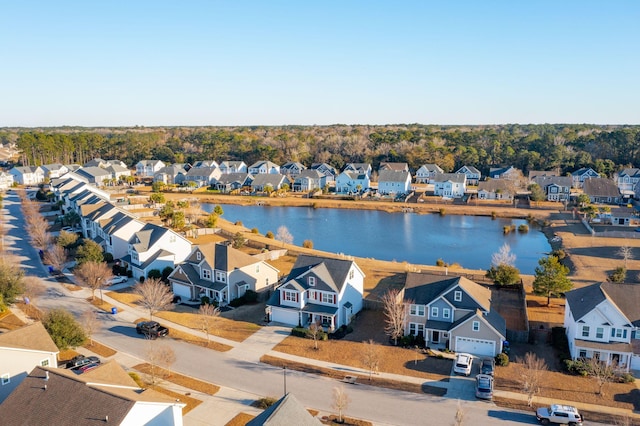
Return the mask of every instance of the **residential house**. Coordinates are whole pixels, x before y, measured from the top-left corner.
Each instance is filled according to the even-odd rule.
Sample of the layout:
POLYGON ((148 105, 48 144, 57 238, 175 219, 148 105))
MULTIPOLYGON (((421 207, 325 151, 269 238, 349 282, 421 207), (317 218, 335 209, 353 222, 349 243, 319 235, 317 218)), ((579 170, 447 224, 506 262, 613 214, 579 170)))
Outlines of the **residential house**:
POLYGON ((187 405, 175 398, 151 389, 141 389, 131 377, 113 360, 92 370, 79 375, 70 370, 47 367, 34 367, 11 395, 0 406, 0 418, 5 425, 43 426, 47 425, 77 425, 102 424, 128 426, 132 425, 167 426, 183 426, 182 409, 187 405))
POLYGON ((482 176, 480 171, 476 167, 464 165, 455 173, 464 174, 466 177, 466 184, 472 186, 477 186, 482 176))
POLYGON ((612 208, 609 216, 612 224, 619 226, 631 226, 635 227, 640 226, 640 213, 633 207, 618 207, 612 208))
POLYGON ((131 171, 126 167, 124 167, 119 164, 112 164, 104 168, 104 169, 111 174, 112 183, 114 184, 124 180, 131 175, 131 171))
POLYGON ((636 192, 636 188, 638 188, 638 182, 640 182, 640 168, 625 168, 619 172, 616 176, 616 183, 618 187, 620 192, 624 198, 634 197, 636 192))
POLYGON ((110 253, 115 261, 128 255, 129 241, 132 235, 139 231, 144 227, 145 223, 139 220, 127 212, 120 210, 110 217, 98 221, 99 227, 98 236, 104 240, 101 244, 103 245, 105 252, 110 253))
POLYGON ((588 195, 591 203, 616 204, 620 202, 622 198, 617 185, 612 180, 604 178, 593 178, 591 179, 586 179, 583 184, 583 190, 586 195, 588 195))
POLYGON ((281 174, 290 176, 293 180, 297 176, 303 171, 307 169, 304 165, 298 162, 290 161, 280 167, 280 172, 281 174))
POLYGON ((82 167, 99 167, 103 168, 108 166, 109 164, 110 166, 110 161, 104 160, 98 157, 97 157, 82 165, 82 167))
POLYGON ((383 169, 385 170, 380 170, 378 178, 378 193, 383 195, 390 194, 408 194, 411 190, 411 174, 407 171, 397 171, 389 169, 383 169))
POLYGON ((210 168, 208 167, 215 168, 219 168, 219 164, 214 160, 198 160, 200 161, 196 161, 193 165, 194 168, 204 168, 202 167, 210 168))
POLYGON ((162 168, 155 173, 153 178, 154 182, 161 182, 167 185, 180 185, 184 182, 186 177, 187 171, 184 167, 185 166, 173 164, 162 168))
POLYGON ((602 282, 575 289, 566 293, 564 325, 569 343, 569 348, 572 359, 584 359, 595 358, 609 365, 615 365, 625 371, 640 370, 640 286, 633 284, 626 284, 602 282))
POLYGON ((218 243, 210 243, 195 247, 183 263, 177 265, 174 271, 168 277, 175 295, 185 300, 199 299, 204 296, 208 297, 210 300, 225 304, 236 298, 243 296, 249 290, 260 292, 270 288, 277 283, 279 271, 268 263, 261 259, 247 254, 232 247, 228 244, 218 243))
POLYGON ((520 179, 523 175, 521 171, 512 166, 507 166, 509 167, 490 168, 489 177, 492 179, 500 179, 511 180, 515 181, 520 179))
MULTIPOLYGON (((35 366, 50 366, 57 367, 57 358, 59 350, 40 321, 30 324, 17 329, 0 333, 0 403, 6 399, 9 395, 25 378, 35 366)), ((1 422, 6 425, 5 419, 0 415, 1 422)))
POLYGON ((313 416, 291 393, 287 393, 277 401, 247 423, 246 426, 286 426, 290 425, 303 426, 321 426, 322 424, 319 419, 313 416))
POLYGON ((434 164, 424 164, 417 170, 416 175, 416 183, 425 183, 427 184, 431 182, 436 173, 444 173, 443 169, 441 169, 438 165, 434 164))
POLYGON ((307 169, 304 170, 296 176, 293 182, 293 186, 292 190, 296 192, 306 192, 314 190, 322 189, 326 184, 326 176, 317 170, 307 169))
POLYGON ((531 183, 535 183, 537 178, 538 179, 542 178, 544 179, 552 177, 556 177, 560 176, 558 170, 550 171, 549 171, 532 170, 528 172, 528 176, 529 180, 531 183))
POLYGON ((299 255, 291 271, 281 286, 273 292, 267 304, 267 315, 270 321, 296 326, 306 327, 317 322, 331 332, 344 325, 348 325, 352 319, 362 308, 364 274, 354 261, 304 255, 299 255))
POLYGON ((280 166, 270 161, 258 161, 250 166, 248 170, 249 173, 255 176, 259 174, 280 174, 280 166))
POLYGON ((35 166, 20 166, 18 167, 14 167, 9 170, 9 174, 13 175, 14 181, 21 185, 37 185, 44 182, 45 177, 44 172, 41 167, 35 166))
POLYGON ((0 171, 0 190, 6 190, 12 187, 14 183, 14 175, 11 174, 4 171, 0 171))
POLYGON ((573 188, 583 188, 585 180, 601 178, 600 174, 591 168, 583 167, 571 173, 573 184, 573 188))
POLYGON ((338 172, 336 168, 326 163, 313 163, 310 168, 310 169, 314 170, 318 170, 320 173, 324 175, 326 179, 325 179, 327 183, 334 182, 338 174, 338 172))
POLYGON ((248 167, 244 161, 222 161, 219 166, 223 174, 238 173, 248 173, 248 167))
POLYGON ((161 160, 140 160, 136 165, 136 176, 143 178, 153 178, 156 172, 157 172, 161 169, 167 165, 161 160))
POLYGON ((81 225, 83 236, 93 240, 104 247, 102 243, 104 239, 104 233, 99 224, 119 213, 125 213, 121 209, 106 201, 96 202, 97 203, 84 204, 80 206, 77 212, 81 219, 80 223, 81 225))
POLYGON ((532 182, 539 185, 546 195, 546 199, 549 201, 557 201, 564 202, 569 200, 572 183, 572 178, 567 176, 556 176, 539 174, 533 178, 532 182))
POLYGON ((370 164, 366 163, 348 163, 343 170, 343 172, 353 172, 363 174, 361 173, 365 174, 370 178, 371 178, 372 172, 372 168, 370 164))
POLYGON ((336 179, 335 186, 336 193, 343 194, 354 194, 361 193, 368 190, 370 187, 370 175, 364 172, 348 171, 344 170, 336 179))
POLYGON ((434 195, 443 197, 444 198, 459 198, 463 197, 466 191, 467 179, 466 175, 462 173, 438 173, 433 177, 434 195))
POLYGON ((246 187, 250 187, 253 180, 253 176, 246 172, 239 172, 233 173, 222 174, 217 180, 215 184, 215 188, 220 191, 224 193, 228 193, 246 187))
POLYGON ((112 179, 112 173, 108 171, 104 168, 95 166, 88 167, 83 167, 75 171, 75 173, 81 176, 85 179, 90 183, 98 187, 103 186, 112 179))
POLYGON ((290 179, 286 176, 279 174, 259 174, 253 175, 254 179, 251 183, 252 191, 257 192, 261 192, 269 190, 274 191, 280 190, 285 184, 291 187, 291 183, 290 179))
POLYGON ((394 171, 404 171, 409 172, 409 167, 407 163, 397 162, 381 162, 379 166, 378 171, 379 173, 385 170, 394 171))
POLYGON ((449 349, 455 352, 464 352, 479 356, 489 356, 493 357, 502 352, 504 342, 506 338, 506 322, 491 304, 491 290, 463 277, 444 278, 440 276, 408 272, 402 295, 404 303, 409 304, 405 334, 424 338, 426 346, 449 349))
POLYGON ((188 185, 191 181, 197 187, 210 186, 215 184, 215 183, 222 175, 220 168, 216 167, 208 167, 205 166, 201 167, 193 167, 185 174, 183 184, 188 185))
POLYGON ((141 277, 147 277, 150 270, 155 269, 161 271, 168 267, 174 269, 176 264, 183 262, 191 252, 191 245, 190 241, 174 231, 151 223, 147 223, 138 231, 133 234, 129 240, 128 254, 121 259, 132 272, 133 278, 137 280, 141 277))
POLYGON ((53 164, 48 164, 40 166, 42 168, 45 178, 51 179, 58 178, 62 176, 70 170, 64 165, 55 163, 53 164))
POLYGON ((500 179, 491 179, 489 180, 479 182, 477 191, 478 199, 485 200, 512 200, 514 196, 514 188, 512 183, 508 181, 500 179))

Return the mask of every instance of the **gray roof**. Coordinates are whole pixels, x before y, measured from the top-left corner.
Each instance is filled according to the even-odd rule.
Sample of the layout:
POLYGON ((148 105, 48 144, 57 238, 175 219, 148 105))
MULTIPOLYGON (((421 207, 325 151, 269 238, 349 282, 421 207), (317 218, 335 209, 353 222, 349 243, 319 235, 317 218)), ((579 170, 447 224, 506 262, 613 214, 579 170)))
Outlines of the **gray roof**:
POLYGON ((470 166, 464 165, 455 173, 463 173, 463 171, 461 170, 465 169, 470 173, 474 174, 481 175, 481 173, 478 169, 473 166, 470 166))
POLYGON ((295 280, 304 288, 308 288, 307 281, 304 277, 309 271, 313 271, 314 275, 326 285, 338 294, 347 280, 348 273, 354 262, 350 260, 335 259, 331 258, 317 256, 303 255, 299 255, 295 263, 286 280, 287 281, 295 280))
POLYGON ((422 167, 426 168, 427 170, 431 172, 442 173, 444 172, 442 168, 436 164, 428 163, 426 165, 425 163, 422 167))
POLYGON ((534 177, 533 176, 532 181, 537 184, 542 188, 545 188, 550 185, 556 185, 562 187, 572 187, 572 178, 568 176, 562 176, 542 175, 538 175, 534 177))
POLYGON ((0 347, 9 348, 24 349, 56 353, 60 352, 41 322, 34 322, 34 323, 20 328, 2 333, 0 333, 0 347))
POLYGON ((574 176, 579 176, 583 175, 587 173, 594 173, 597 175, 599 175, 596 171, 591 168, 585 167, 583 167, 571 173, 574 176))
POLYGON ((395 162, 381 162, 379 166, 379 171, 385 170, 400 171, 408 171, 409 169, 408 165, 407 163, 395 162))
POLYGON ((621 171, 620 171, 618 175, 621 176, 625 176, 640 178, 640 168, 626 168, 621 171))
POLYGON ((478 187, 478 191, 495 192, 499 190, 505 192, 513 192, 513 188, 510 182, 504 180, 498 179, 490 179, 492 180, 483 181, 479 182, 478 187))
POLYGON ((584 193, 590 196, 597 197, 611 197, 615 198, 620 196, 619 188, 617 186, 612 180, 603 178, 596 178, 594 179, 586 179, 584 182, 584 193))
POLYGON ((249 173, 245 172, 236 172, 232 173, 224 174, 217 179, 217 183, 222 185, 226 185, 234 183, 237 183, 241 185, 245 185, 250 184, 253 178, 249 173))
POLYGON ((88 167, 84 167, 77 170, 76 169, 76 173, 86 177, 96 179, 111 177, 111 173, 104 169, 100 167, 94 166, 90 166, 88 167))
POLYGON ((591 311, 599 304, 607 298, 618 307, 631 323, 636 327, 640 327, 640 284, 622 284, 606 282, 602 282, 569 291, 565 295, 574 320, 578 321, 591 311))
POLYGON ((529 179, 531 180, 535 180, 536 178, 545 177, 555 177, 559 176, 558 170, 550 171, 534 170, 530 170, 528 174, 529 179))
POLYGON ((410 181, 411 177, 408 171, 398 171, 389 169, 379 170, 378 182, 397 182, 406 183, 409 178, 410 181))
POLYGON ((256 417, 247 423, 247 426, 288 426, 292 425, 301 426, 314 426, 323 424, 318 419, 312 416, 292 394, 288 393, 256 417))
POLYGON ((170 232, 168 229, 148 222, 145 226, 133 235, 129 242, 138 253, 144 252, 150 249, 165 233, 170 232))
POLYGON ((289 183, 289 179, 285 176, 280 174, 258 174, 254 176, 254 179, 251 185, 254 186, 259 186, 263 187, 269 185, 275 188, 278 187, 284 183, 289 183))
POLYGON ((456 183, 464 183, 466 180, 466 175, 462 173, 436 173, 432 180, 435 182, 443 182, 450 181, 456 183))

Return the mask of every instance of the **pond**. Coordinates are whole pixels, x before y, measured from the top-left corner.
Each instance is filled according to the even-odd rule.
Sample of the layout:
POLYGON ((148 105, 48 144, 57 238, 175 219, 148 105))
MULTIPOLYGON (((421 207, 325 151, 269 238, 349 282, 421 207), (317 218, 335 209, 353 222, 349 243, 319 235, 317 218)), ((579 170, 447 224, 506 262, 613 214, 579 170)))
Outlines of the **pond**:
MULTIPOLYGON (((317 209, 310 207, 282 207, 222 205, 225 219, 232 222, 240 221, 249 229, 257 228, 262 235, 270 231, 275 235, 280 226, 285 226, 293 237, 293 244, 300 245, 306 240, 311 240, 315 249, 360 257, 417 264, 435 265, 438 258, 449 264, 456 263, 468 269, 486 269, 490 267, 492 255, 506 242, 516 256, 515 266, 524 274, 533 274, 539 260, 552 250, 543 232, 530 226, 529 232, 523 233, 517 231, 504 235, 503 226, 527 224, 526 220, 483 217, 475 216, 403 213, 391 213, 369 210, 317 209)), ((215 204, 205 204, 201 207, 208 212, 213 211, 215 204)))

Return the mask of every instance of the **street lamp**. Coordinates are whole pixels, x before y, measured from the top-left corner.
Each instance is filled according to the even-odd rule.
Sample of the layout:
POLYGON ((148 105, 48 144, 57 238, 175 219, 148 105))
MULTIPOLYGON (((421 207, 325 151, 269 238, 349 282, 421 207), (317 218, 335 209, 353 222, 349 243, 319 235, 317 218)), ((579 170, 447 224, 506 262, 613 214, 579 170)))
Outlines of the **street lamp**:
POLYGON ((286 366, 283 366, 283 371, 284 389, 284 396, 288 395, 287 394, 286 374, 286 370, 287 370, 286 366))

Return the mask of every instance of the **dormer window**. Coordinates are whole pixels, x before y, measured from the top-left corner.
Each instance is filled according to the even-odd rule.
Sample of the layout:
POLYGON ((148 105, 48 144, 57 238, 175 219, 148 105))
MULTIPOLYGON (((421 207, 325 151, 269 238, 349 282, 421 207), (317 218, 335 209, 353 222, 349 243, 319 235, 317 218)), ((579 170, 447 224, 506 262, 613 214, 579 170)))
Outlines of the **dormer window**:
POLYGON ((311 287, 315 286, 315 277, 311 276, 309 277, 308 278, 308 285, 311 287))
POLYGON ((199 262, 201 260, 202 256, 201 252, 199 251, 197 252, 196 253, 196 258, 199 262))
POLYGON ((462 300, 462 291, 455 291, 454 294, 454 301, 457 302, 461 302, 462 300))

